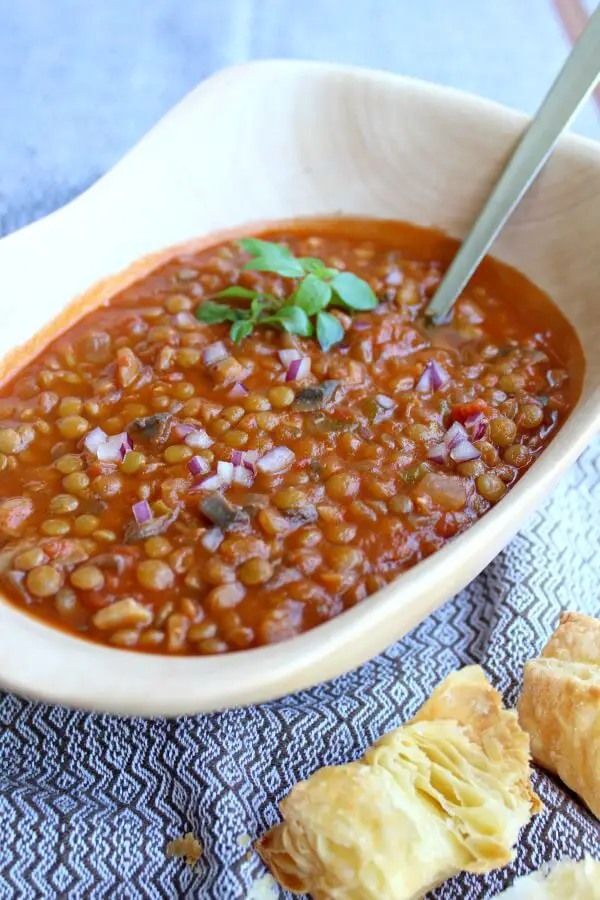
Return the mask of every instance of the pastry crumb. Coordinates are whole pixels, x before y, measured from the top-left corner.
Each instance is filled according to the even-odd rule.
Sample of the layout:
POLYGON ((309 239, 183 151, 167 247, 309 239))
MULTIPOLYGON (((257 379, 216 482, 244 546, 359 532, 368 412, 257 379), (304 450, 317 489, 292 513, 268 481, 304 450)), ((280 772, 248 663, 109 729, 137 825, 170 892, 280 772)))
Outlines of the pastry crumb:
POLYGON ((278 887, 276 882, 272 875, 267 874, 254 881, 249 894, 247 900, 271 900, 278 895, 278 887))
POLYGON ((192 832, 190 832, 169 842, 166 852, 167 857, 172 858, 172 857, 183 858, 188 866, 193 866, 202 858, 203 849, 201 844, 192 832))
POLYGON ((251 843, 251 838, 249 834, 245 833, 236 838, 236 843, 240 846, 244 848, 249 847, 251 843))

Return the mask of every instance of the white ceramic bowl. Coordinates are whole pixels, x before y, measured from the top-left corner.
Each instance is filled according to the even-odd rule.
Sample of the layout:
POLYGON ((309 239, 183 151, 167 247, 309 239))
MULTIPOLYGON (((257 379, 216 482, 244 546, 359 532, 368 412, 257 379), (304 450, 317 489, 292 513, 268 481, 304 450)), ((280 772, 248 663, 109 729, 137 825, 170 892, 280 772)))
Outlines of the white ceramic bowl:
MULTIPOLYGON (((64 209, 0 241, 1 296, 0 379, 31 357, 53 334, 170 255, 163 252, 130 266, 134 260, 197 236, 250 223, 291 217, 346 214, 399 219, 440 228, 458 238, 465 235, 527 118, 474 96, 380 72, 303 62, 264 62, 226 70, 199 86, 105 177, 64 209)), ((148 656, 95 645, 61 633, 0 600, 0 682, 6 689, 56 702, 117 713, 144 715, 177 715, 260 701, 321 681, 356 666, 389 645, 463 587, 491 560, 589 441, 600 420, 600 251, 600 149, 579 137, 566 137, 494 248, 496 256, 517 268, 548 292, 577 330, 588 364, 581 397, 573 414, 534 467, 498 506, 460 538, 348 612, 306 634, 284 643, 216 658, 148 656)))

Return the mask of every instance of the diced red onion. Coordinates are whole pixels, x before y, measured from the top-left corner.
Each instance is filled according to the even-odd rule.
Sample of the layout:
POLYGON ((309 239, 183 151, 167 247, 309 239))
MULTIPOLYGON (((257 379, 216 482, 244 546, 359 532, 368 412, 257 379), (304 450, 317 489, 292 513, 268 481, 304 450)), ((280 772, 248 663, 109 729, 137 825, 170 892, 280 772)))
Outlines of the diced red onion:
POLYGON ((386 280, 386 284, 393 286, 397 286, 401 285, 404 279, 403 273, 399 269, 394 269, 387 275, 386 280))
POLYGON ((468 435, 464 427, 459 422, 454 422, 446 433, 444 440, 450 451, 459 445, 459 444, 468 439, 468 435))
POLYGON ((220 480, 223 485, 229 485, 233 482, 234 466, 231 462, 219 461, 217 465, 217 474, 220 480))
POLYGON ((244 465, 235 467, 233 478, 234 483, 242 486, 249 487, 253 484, 255 476, 254 472, 244 465))
POLYGON ((86 435, 83 442, 85 447, 90 453, 95 454, 97 453, 98 447, 105 443, 108 437, 104 431, 101 428, 97 427, 86 435))
POLYGON ((450 377, 448 374, 436 360, 430 360, 426 365, 424 370, 416 386, 416 391, 426 393, 435 391, 442 386, 447 383, 450 377))
POLYGON ((352 328, 357 331, 363 331, 371 329, 371 324, 369 321, 361 320, 354 320, 352 323, 352 328))
POLYGON ((249 393, 247 388, 241 383, 237 382, 233 386, 228 393, 228 397, 232 399, 241 398, 246 397, 249 393))
POLYGON ((488 422, 483 413, 479 412, 467 418, 464 424, 469 436, 471 440, 475 441, 479 440, 484 436, 488 422))
POLYGON ((436 360, 431 360, 429 364, 432 372, 432 377, 433 389, 436 390, 444 385, 450 380, 450 376, 436 360))
POLYGON ((480 451, 475 448, 468 440, 464 440, 451 450, 450 451, 450 456, 455 463, 464 462, 477 459, 481 456, 480 451))
POLYGON ((230 355, 223 342, 219 341, 205 347, 203 354, 203 361, 205 365, 210 366, 226 358, 230 355))
POLYGON ((286 375, 286 381, 293 381, 305 378, 310 374, 311 368, 311 361, 310 357, 301 357, 303 358, 291 360, 286 375))
POLYGON ((173 429, 173 433, 177 438, 181 440, 185 438, 188 434, 192 433, 197 430, 196 426, 188 424, 182 423, 177 423, 173 429))
POLYGON ((433 389, 432 372, 427 364, 415 387, 416 391, 423 393, 430 393, 433 389))
POLYGON ((298 350, 294 349, 285 349, 283 350, 279 350, 278 353, 279 358, 283 365, 288 366, 292 361, 302 359, 302 354, 298 350))
POLYGON ((219 490, 223 485, 221 479, 218 475, 212 475, 209 476, 199 483, 197 486, 199 489, 211 491, 215 490, 219 490))
POLYGON ((284 446, 280 446, 270 451, 257 461, 257 467, 260 472, 271 474, 280 472, 289 467, 293 462, 295 458, 295 454, 288 448, 284 446))
POLYGON ((132 511, 137 524, 142 525, 147 523, 153 519, 153 514, 150 506, 147 501, 144 500, 137 503, 132 506, 132 511))
POLYGON ((194 449, 206 449, 213 445, 213 441, 203 429, 195 429, 185 436, 184 443, 188 446, 194 449))
POLYGON ((122 445, 120 444, 109 442, 105 442, 99 446, 96 452, 97 459, 102 462, 119 462, 124 458, 124 454, 122 452, 122 445))
POLYGON ((256 471, 256 462, 258 458, 258 453, 255 451, 250 451, 232 450, 231 463, 236 469, 239 467, 244 467, 254 475, 256 471))
POLYGON ((133 442, 131 438, 127 432, 122 432, 115 435, 107 437, 106 442, 120 446, 121 444, 125 444, 127 446, 131 448, 133 447, 133 442))
POLYGON ((195 477, 206 474, 210 471, 210 465, 208 461, 202 457, 198 456, 193 456, 188 463, 188 469, 192 476, 195 477))
POLYGON ((438 463, 443 464, 447 462, 449 453, 448 446, 443 442, 441 442, 428 449, 428 458, 438 463))
POLYGON ((84 445, 88 451, 94 454, 100 462, 118 462, 123 460, 128 452, 133 448, 133 440, 126 431, 113 436, 108 436, 101 428, 96 428, 88 434, 84 440, 84 445))
POLYGON ((224 536, 220 529, 214 528, 204 533, 205 534, 201 537, 200 542, 205 549, 210 552, 216 551, 222 542, 224 536))
POLYGON ((376 400, 379 406, 384 409, 390 409, 394 407, 395 403, 393 399, 382 394, 376 395, 376 400))
MULTIPOLYGON (((468 439, 469 435, 464 427, 458 422, 454 422, 447 432, 444 438, 444 445, 437 446, 445 446, 446 450, 453 461, 458 463, 478 459, 481 454, 468 439)), ((435 451, 436 447, 431 449, 435 451)))
POLYGON ((118 448, 119 458, 122 461, 125 457, 133 448, 133 441, 127 432, 123 432, 108 438, 107 443, 109 446, 118 448))

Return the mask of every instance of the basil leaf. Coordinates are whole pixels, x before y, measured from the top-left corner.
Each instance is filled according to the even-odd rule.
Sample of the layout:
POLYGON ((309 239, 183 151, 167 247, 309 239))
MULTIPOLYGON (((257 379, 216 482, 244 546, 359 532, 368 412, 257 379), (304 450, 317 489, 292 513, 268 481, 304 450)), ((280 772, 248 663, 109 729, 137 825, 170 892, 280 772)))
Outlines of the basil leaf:
POLYGON ((351 309, 358 310, 369 310, 375 308, 378 304, 378 300, 369 284, 352 273, 348 272, 342 272, 332 280, 331 285, 336 295, 343 304, 351 309))
POLYGON ((286 277, 302 277, 304 270, 288 248, 282 245, 269 242, 254 238, 250 238, 239 241, 241 248, 248 252, 253 258, 242 267, 245 270, 266 271, 286 277))
POLYGON ((211 301, 206 301, 197 307, 195 314, 197 319, 208 324, 215 324, 225 322, 235 322, 242 318, 244 312, 224 304, 215 303, 211 301))
POLYGON ((281 258, 294 259, 293 254, 289 248, 283 245, 251 237, 242 239, 238 243, 241 248, 254 257, 263 257, 267 258, 270 255, 276 255, 281 258))
POLYGON ((223 290, 213 296, 222 298, 229 297, 234 297, 246 299, 251 299, 262 295, 257 291, 234 285, 223 290))
POLYGON ((289 260, 272 257, 267 258, 261 257, 248 262, 241 268, 245 270, 262 271, 279 275, 284 277, 295 278, 302 277, 304 273, 303 269, 297 261, 293 259, 289 260))
POLYGON ((321 312, 330 302, 332 295, 332 290, 330 285, 312 274, 308 274, 303 280, 291 298, 291 302, 303 309, 308 316, 321 312))
POLYGON ((252 333, 254 326, 252 322, 247 320, 238 321, 233 324, 230 330, 230 336, 232 341, 236 344, 247 337, 252 333))
POLYGON ((321 259, 309 257, 302 257, 298 259, 305 272, 316 275, 318 278, 323 279, 331 278, 338 274, 338 269, 327 267, 321 259))
POLYGON ((326 312, 320 312, 317 317, 317 337, 321 347, 324 351, 328 351, 333 345, 340 342, 344 335, 343 327, 336 317, 326 312))
POLYGON ((264 322, 274 322, 280 324, 283 329, 291 333, 306 337, 310 336, 313 330, 309 319, 304 310, 297 306, 288 305, 280 308, 277 313, 262 320, 264 322))
POLYGON ((256 321, 260 316, 261 314, 270 310, 273 304, 274 300, 267 300, 264 296, 260 295, 253 299, 250 308, 251 315, 256 321))

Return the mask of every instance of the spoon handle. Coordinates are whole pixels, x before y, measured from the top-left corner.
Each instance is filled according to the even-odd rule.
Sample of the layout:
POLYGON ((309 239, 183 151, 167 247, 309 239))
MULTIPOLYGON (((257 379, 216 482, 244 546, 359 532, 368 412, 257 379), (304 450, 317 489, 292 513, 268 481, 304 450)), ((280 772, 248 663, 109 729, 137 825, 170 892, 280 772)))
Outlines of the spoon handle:
POLYGON ((598 6, 566 61, 535 116, 527 128, 484 206, 469 234, 461 246, 426 310, 427 318, 439 321, 443 320, 458 298, 499 232, 547 160, 557 140, 570 123, 583 103, 600 79, 600 6, 598 6))

